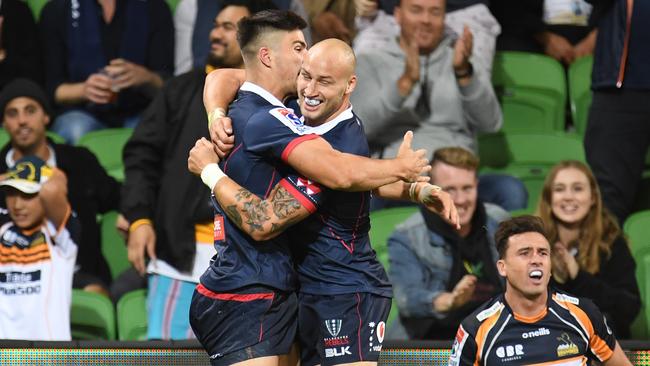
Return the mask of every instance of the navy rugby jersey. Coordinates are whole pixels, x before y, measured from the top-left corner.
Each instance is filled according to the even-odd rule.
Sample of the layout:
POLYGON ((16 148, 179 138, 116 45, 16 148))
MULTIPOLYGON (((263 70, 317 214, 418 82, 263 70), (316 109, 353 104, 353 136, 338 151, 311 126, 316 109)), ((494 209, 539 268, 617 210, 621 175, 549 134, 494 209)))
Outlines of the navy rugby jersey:
POLYGON ((519 316, 511 310, 504 298, 503 294, 496 297, 482 306, 462 322, 456 335, 449 364, 454 365, 520 365, 524 364, 563 365, 569 366, 590 364, 590 360, 606 361, 612 356, 616 341, 604 317, 590 300, 573 297, 563 293, 549 291, 547 307, 539 316, 527 318, 519 316))
MULTIPOLYGON (((266 198, 273 188, 284 175, 282 161, 294 147, 303 141, 317 137, 309 134, 301 135, 297 133, 305 130, 301 120, 272 95, 257 85, 247 82, 240 89, 237 98, 229 108, 229 116, 232 120, 235 139, 235 146, 228 158, 220 163, 222 170, 233 180, 260 198, 266 198), (290 122, 292 129, 277 120, 281 118, 290 122)), ((213 197, 216 212, 215 219, 215 226, 224 225, 215 229, 215 246, 217 254, 213 258, 210 268, 201 276, 201 283, 210 290, 217 292, 232 290, 248 286, 262 285, 285 291, 295 291, 296 277, 287 241, 283 234, 266 242, 256 242, 227 219, 223 214, 223 210, 213 197), (224 222, 218 222, 219 217, 223 217, 224 222)))
MULTIPOLYGON (((284 183, 289 182, 303 194, 305 199, 303 205, 317 211, 289 229, 289 233, 299 278, 301 292, 320 295, 330 295, 361 292, 367 292, 388 297, 392 297, 392 288, 384 269, 371 246, 368 233, 370 228, 369 213, 370 192, 346 192, 332 190, 300 177, 289 175, 284 183)), ((350 108, 334 119, 322 125, 309 129, 310 133, 320 135, 338 151, 369 157, 369 148, 362 124, 350 108)))

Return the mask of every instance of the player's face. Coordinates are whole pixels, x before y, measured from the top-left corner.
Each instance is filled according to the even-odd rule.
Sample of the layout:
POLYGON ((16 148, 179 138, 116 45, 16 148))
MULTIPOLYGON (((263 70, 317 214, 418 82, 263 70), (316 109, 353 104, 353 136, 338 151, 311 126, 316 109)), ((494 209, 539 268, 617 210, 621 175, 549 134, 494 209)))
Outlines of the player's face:
POLYGON ((437 162, 433 165, 431 174, 433 183, 439 186, 451 196, 458 211, 461 227, 468 227, 476 209, 477 199, 477 185, 478 183, 475 171, 459 168, 441 162, 437 162))
POLYGON ((44 208, 39 198, 38 194, 27 194, 13 188, 8 188, 5 190, 6 194, 6 204, 13 222, 21 229, 28 230, 32 229, 41 225, 45 216, 44 208))
POLYGON ((331 59, 327 57, 312 57, 308 52, 304 58, 302 66, 297 82, 300 109, 310 125, 319 125, 326 122, 337 112, 347 107, 350 94, 356 82, 356 76, 351 76, 345 72, 345 69, 331 63, 331 59))
POLYGON ((511 236, 508 241, 508 246, 504 258, 497 261, 497 267, 501 276, 506 277, 507 285, 507 291, 513 291, 518 294, 529 299, 533 299, 546 292, 551 273, 550 246, 547 240, 542 234, 535 232, 527 232, 511 236))
POLYGON ((212 66, 217 67, 239 67, 243 62, 240 49, 236 38, 237 30, 237 22, 242 18, 249 15, 248 9, 243 6, 236 6, 232 5, 225 8, 219 13, 215 20, 213 28, 209 36, 211 47, 207 62, 212 66))
POLYGON ((295 95, 296 91, 296 80, 299 73, 303 58, 307 50, 304 36, 301 30, 297 30, 289 32, 283 32, 278 46, 273 50, 275 58, 274 68, 280 77, 286 95, 295 95))
POLYGON ((584 172, 572 167, 569 167, 558 171, 553 181, 551 189, 551 206, 553 215, 562 222, 569 225, 575 224, 579 224, 585 219, 595 202, 590 184, 588 179, 584 172))
POLYGON ((18 97, 10 101, 5 107, 3 123, 5 129, 9 135, 13 144, 19 149, 24 150, 32 150, 37 144, 45 142, 45 136, 46 126, 49 122, 49 117, 38 102, 30 98, 24 97, 18 97))
POLYGON ((402 38, 407 41, 413 40, 417 43, 421 53, 429 53, 437 47, 443 37, 444 29, 445 5, 445 0, 402 0, 399 6, 395 8, 395 17, 397 22, 400 26, 402 38))

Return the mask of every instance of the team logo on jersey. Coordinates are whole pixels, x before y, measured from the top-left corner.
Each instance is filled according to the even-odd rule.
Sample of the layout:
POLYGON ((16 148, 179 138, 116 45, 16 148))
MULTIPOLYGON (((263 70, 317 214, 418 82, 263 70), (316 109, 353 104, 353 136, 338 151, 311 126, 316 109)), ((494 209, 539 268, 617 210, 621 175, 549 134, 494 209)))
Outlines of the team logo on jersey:
POLYGON ((325 320, 325 324, 328 331, 332 337, 337 337, 340 332, 342 324, 342 319, 327 319, 329 320, 325 320))
POLYGON ((300 177, 297 179, 296 186, 305 191, 309 196, 320 193, 321 191, 320 187, 315 183, 312 181, 305 178, 300 177))
POLYGON ((463 347, 468 337, 468 334, 461 325, 458 330, 455 337, 450 356, 449 363, 450 366, 455 366, 459 365, 463 347))
POLYGON ((557 347, 557 357, 561 357, 578 354, 580 352, 577 346, 571 339, 568 333, 564 332, 561 336, 556 338, 556 339, 562 343, 557 347))
POLYGON ((305 126, 304 121, 295 114, 292 109, 286 108, 274 108, 269 111, 269 113, 278 119, 284 124, 300 134, 301 134, 311 128, 309 126, 305 126))

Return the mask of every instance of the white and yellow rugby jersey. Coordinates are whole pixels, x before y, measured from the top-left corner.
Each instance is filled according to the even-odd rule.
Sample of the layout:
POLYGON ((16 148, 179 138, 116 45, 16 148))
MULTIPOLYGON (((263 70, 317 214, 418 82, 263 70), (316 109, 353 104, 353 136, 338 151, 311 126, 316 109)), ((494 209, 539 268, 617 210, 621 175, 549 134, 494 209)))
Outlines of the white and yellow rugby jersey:
POLYGON ((536 317, 523 317, 513 312, 505 301, 504 296, 500 295, 486 303, 462 322, 455 338, 449 365, 563 365, 568 366, 589 365, 591 360, 606 361, 612 356, 616 341, 604 317, 593 303, 587 299, 574 297, 558 292, 549 292, 547 308, 536 317))
POLYGON ((78 228, 75 218, 70 217, 62 228, 57 228, 48 220, 41 228, 31 233, 22 232, 10 221, 6 210, 1 210, 0 220, 5 223, 0 227, 0 339, 51 340, 70 340, 70 311, 72 291, 72 280, 77 252, 77 245, 73 237, 78 238, 78 228))

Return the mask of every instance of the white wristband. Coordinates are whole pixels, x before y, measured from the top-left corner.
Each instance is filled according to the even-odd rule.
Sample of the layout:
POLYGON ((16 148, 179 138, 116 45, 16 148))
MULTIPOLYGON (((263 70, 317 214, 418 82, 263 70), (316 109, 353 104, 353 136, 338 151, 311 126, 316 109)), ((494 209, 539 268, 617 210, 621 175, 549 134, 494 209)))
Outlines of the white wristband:
POLYGON ((418 202, 424 204, 430 204, 434 202, 434 200, 431 194, 432 190, 436 192, 441 191, 441 188, 438 186, 430 184, 426 184, 420 191, 418 197, 418 202))
POLYGON ((222 172, 219 166, 215 163, 210 163, 203 168, 201 172, 201 178, 203 182, 210 190, 212 192, 218 181, 222 178, 227 176, 222 172))
POLYGON ((226 116, 226 111, 222 108, 218 107, 213 109, 209 114, 208 112, 208 125, 209 129, 214 120, 221 118, 226 116))

